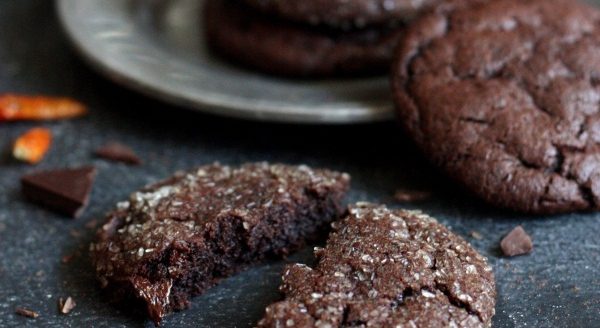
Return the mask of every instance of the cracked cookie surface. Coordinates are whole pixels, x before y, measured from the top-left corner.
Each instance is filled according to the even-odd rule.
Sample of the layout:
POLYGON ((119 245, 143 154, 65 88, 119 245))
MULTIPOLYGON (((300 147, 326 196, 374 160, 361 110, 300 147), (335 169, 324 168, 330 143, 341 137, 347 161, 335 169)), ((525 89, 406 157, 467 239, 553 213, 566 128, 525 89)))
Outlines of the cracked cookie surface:
POLYGON ((265 317, 259 322, 258 327, 478 327, 489 327, 494 313, 496 291, 493 273, 485 258, 480 255, 465 241, 451 232, 432 218, 417 211, 391 210, 383 206, 368 204, 359 204, 350 208, 350 212, 346 218, 332 224, 333 229, 325 248, 314 250, 318 260, 314 268, 300 264, 291 265, 286 268, 280 289, 285 296, 285 300, 268 306, 265 317))
POLYGON ((456 180, 490 203, 514 210, 533 213, 557 213, 571 211, 600 209, 600 38, 600 11, 577 1, 563 0, 496 0, 437 11, 419 19, 409 30, 395 60, 392 80, 397 111, 406 131, 434 163, 443 168, 456 180))
POLYGON ((108 215, 107 222, 98 232, 98 240, 90 246, 93 265, 102 284, 122 297, 138 299, 146 306, 149 315, 157 324, 167 312, 186 308, 192 296, 200 294, 223 278, 231 275, 249 265, 267 258, 285 255, 322 234, 329 222, 342 214, 344 209, 341 203, 349 186, 349 176, 343 173, 300 166, 260 163, 251 163, 236 167, 215 164, 201 167, 192 171, 178 173, 171 178, 133 193, 128 201, 119 204, 117 209, 108 215))

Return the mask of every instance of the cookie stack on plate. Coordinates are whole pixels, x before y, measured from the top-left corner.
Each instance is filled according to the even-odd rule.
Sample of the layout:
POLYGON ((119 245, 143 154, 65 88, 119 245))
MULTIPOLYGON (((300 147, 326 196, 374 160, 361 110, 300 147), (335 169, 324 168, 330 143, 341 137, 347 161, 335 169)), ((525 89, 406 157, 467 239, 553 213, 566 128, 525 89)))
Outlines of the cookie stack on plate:
POLYGON ((298 77, 320 77, 370 75, 387 73, 396 46, 403 33, 406 22, 422 10, 440 2, 440 0, 425 0, 421 1, 403 0, 206 0, 205 19, 208 41, 214 51, 235 62, 271 74, 298 77))

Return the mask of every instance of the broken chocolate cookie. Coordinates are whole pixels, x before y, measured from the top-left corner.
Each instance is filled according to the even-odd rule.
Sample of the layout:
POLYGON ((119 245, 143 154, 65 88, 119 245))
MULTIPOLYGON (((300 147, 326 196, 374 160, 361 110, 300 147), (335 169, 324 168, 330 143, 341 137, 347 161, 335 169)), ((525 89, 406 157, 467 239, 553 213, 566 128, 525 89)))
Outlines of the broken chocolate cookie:
POLYGON ((286 299, 268 307, 265 316, 259 323, 259 327, 461 327, 489 327, 495 311, 495 283, 493 273, 485 258, 479 254, 465 241, 451 232, 432 218, 417 211, 391 210, 385 207, 368 204, 359 204, 350 209, 350 214, 344 219, 332 224, 334 230, 331 234, 325 248, 314 250, 319 262, 313 267, 300 264, 291 265, 286 268, 281 289, 286 299))
POLYGON ((215 164, 201 167, 193 171, 178 173, 169 179, 133 193, 128 201, 118 204, 118 208, 108 216, 107 222, 99 231, 99 240, 91 245, 91 253, 98 276, 104 287, 141 299, 146 304, 149 315, 157 324, 167 312, 187 308, 192 296, 198 295, 222 279, 266 258, 285 255, 318 236, 331 221, 343 213, 342 201, 349 186, 349 175, 326 170, 312 169, 306 166, 270 165, 265 162, 234 167, 215 164))

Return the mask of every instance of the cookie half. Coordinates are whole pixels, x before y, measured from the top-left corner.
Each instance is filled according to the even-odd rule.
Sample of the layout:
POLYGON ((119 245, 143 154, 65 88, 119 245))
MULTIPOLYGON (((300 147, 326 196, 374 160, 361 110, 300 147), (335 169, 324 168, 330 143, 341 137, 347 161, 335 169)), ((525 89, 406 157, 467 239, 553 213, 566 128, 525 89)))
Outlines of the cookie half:
POLYGON ((436 4, 440 0, 423 0, 419 1, 407 0, 244 0, 247 4, 272 15, 278 16, 289 20, 316 25, 324 24, 339 28, 364 27, 368 25, 384 25, 392 21, 405 21, 413 17, 421 10, 436 4))
POLYGON ((535 213, 555 213, 571 211, 600 209, 600 23, 600 10, 576 1, 566 0, 494 0, 435 12, 420 19, 409 29, 395 60, 393 71, 393 91, 398 114, 405 129, 427 156, 455 179, 491 204, 519 211, 535 213))
POLYGON ((367 204, 359 204, 350 208, 350 213, 345 219, 332 223, 333 231, 330 235, 325 248, 314 250, 318 261, 314 267, 298 264, 287 266, 280 289, 286 299, 269 306, 264 317, 259 323, 259 327, 476 327, 489 327, 495 311, 495 282, 492 270, 485 258, 480 255, 465 241, 448 230, 434 219, 417 211, 392 210, 382 206, 367 204))
POLYGON ((214 51, 235 62, 271 74, 296 77, 321 77, 367 75, 374 75, 388 72, 395 47, 402 34, 402 28, 374 28, 356 31, 342 31, 298 25, 266 17, 238 3, 231 1, 207 1, 204 9, 206 33, 209 44, 214 51))
POLYGON ((145 303, 150 316, 157 324, 167 312, 186 308, 192 296, 200 294, 223 278, 227 277, 249 265, 269 257, 285 255, 303 245, 305 241, 316 238, 330 221, 340 216, 343 210, 342 200, 349 186, 349 175, 341 173, 298 166, 274 165, 259 163, 234 167, 215 165, 204 166, 192 171, 180 173, 169 179, 132 194, 129 200, 118 205, 118 209, 108 215, 106 224, 99 230, 99 238, 91 247, 91 255, 99 278, 103 285, 125 297, 134 297, 145 303))

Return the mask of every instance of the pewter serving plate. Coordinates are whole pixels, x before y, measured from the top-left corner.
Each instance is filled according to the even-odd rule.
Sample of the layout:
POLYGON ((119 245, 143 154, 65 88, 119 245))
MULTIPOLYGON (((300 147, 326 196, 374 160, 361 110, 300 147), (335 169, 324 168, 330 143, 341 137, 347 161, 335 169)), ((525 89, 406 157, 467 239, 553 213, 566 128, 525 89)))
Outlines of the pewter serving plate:
POLYGON ((196 110, 226 116, 267 121, 305 123, 350 123, 380 121, 393 117, 388 83, 386 77, 348 80, 297 81, 273 77, 240 68, 221 60, 208 52, 205 46, 202 25, 202 5, 205 0, 57 0, 57 9, 64 27, 77 49, 92 66, 113 80, 151 96, 196 110))

